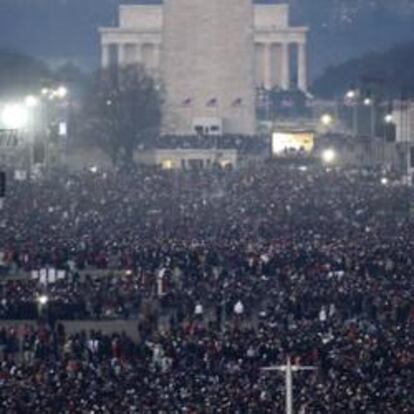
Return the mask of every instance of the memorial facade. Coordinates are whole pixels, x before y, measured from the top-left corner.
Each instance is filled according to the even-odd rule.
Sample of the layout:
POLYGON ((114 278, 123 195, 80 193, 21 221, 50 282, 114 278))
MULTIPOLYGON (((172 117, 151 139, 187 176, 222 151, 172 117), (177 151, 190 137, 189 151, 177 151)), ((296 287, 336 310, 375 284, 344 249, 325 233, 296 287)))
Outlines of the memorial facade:
POLYGON ((306 39, 307 27, 290 27, 289 22, 289 6, 284 4, 274 5, 253 5, 251 0, 229 0, 225 1, 211 0, 165 0, 163 5, 120 5, 118 27, 100 28, 103 69, 112 65, 124 66, 138 64, 143 65, 152 76, 160 78, 165 85, 167 95, 164 122, 168 133, 188 133, 197 127, 197 122, 211 124, 214 118, 222 120, 215 127, 219 132, 240 133, 252 133, 255 125, 254 107, 255 87, 261 87, 269 90, 275 87, 286 90, 292 87, 307 91, 306 39))

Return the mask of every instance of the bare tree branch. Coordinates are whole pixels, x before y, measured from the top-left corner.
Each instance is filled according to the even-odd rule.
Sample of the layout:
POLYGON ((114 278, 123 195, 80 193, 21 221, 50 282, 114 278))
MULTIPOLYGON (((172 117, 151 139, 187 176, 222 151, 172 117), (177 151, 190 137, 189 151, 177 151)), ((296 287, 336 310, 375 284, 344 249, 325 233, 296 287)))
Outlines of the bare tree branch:
POLYGON ((84 100, 82 115, 83 136, 86 141, 98 146, 109 155, 114 163, 119 161, 132 162, 134 152, 139 145, 144 144, 158 134, 161 120, 161 89, 156 83, 154 79, 147 74, 143 68, 132 66, 118 70, 115 77, 110 70, 102 71, 96 75, 92 88, 84 100))

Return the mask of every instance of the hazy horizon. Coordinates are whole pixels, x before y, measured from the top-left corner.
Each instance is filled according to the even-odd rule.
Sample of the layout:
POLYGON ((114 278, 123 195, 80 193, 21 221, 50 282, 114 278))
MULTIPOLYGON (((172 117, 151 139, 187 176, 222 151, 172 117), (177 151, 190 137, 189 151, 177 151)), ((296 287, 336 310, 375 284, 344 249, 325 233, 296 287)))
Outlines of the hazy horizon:
MULTIPOLYGON (((50 65, 57 65, 69 60, 86 68, 96 68, 99 62, 99 41, 97 30, 99 26, 116 26, 118 15, 117 9, 119 4, 150 3, 160 3, 156 0, 137 1, 127 0, 2 0, 0 7, 0 49, 13 50, 46 60, 50 65)), ((309 43, 310 77, 320 74, 328 65, 337 64, 370 51, 382 51, 397 43, 414 40, 412 29, 414 22, 414 5, 406 0, 395 0, 392 5, 383 0, 375 0, 368 3, 360 0, 290 0, 292 24, 310 25, 309 43)), ((260 0, 259 3, 281 3, 273 0, 260 0)))

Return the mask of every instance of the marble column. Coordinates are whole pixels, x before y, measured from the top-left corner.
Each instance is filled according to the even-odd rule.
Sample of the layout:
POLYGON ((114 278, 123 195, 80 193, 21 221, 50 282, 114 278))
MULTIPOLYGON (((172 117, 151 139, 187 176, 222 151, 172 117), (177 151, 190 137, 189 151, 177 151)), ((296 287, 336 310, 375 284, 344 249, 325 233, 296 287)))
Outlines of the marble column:
POLYGON ((131 42, 124 45, 124 61, 125 65, 132 65, 136 63, 136 44, 131 42))
POLYGON ((307 72, 306 51, 306 44, 304 43, 299 43, 298 46, 298 88, 306 93, 307 89, 307 72))
POLYGON ((121 66, 125 66, 126 62, 125 55, 125 46, 123 43, 119 43, 117 44, 118 52, 118 66, 123 67, 121 66))
POLYGON ((254 55, 255 63, 255 74, 256 86, 261 87, 265 86, 264 85, 264 67, 263 44, 259 42, 255 43, 254 55))
POLYGON ((281 88, 285 90, 291 89, 290 88, 290 73, 289 52, 289 44, 285 42, 281 43, 282 52, 281 60, 281 88))
POLYGON ((160 53, 161 53, 160 44, 156 43, 154 43, 154 69, 160 70, 160 62, 161 58, 160 53))
POLYGON ((265 89, 270 90, 272 87, 272 70, 271 49, 271 43, 265 43, 264 46, 264 85, 265 89))
POLYGON ((103 69, 108 68, 110 65, 110 48, 109 44, 102 44, 101 49, 101 65, 103 69))

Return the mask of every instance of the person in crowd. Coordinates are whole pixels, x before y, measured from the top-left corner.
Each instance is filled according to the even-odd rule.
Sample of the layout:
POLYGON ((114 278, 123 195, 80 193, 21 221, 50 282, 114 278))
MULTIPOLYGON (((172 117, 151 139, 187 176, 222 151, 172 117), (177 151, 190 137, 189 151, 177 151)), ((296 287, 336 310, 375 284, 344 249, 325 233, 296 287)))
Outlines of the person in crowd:
POLYGON ((295 364, 316 366, 316 371, 295 373, 295 409, 303 414, 414 413, 414 313, 412 271, 413 221, 409 214, 413 197, 412 188, 384 181, 377 172, 279 166, 271 163, 237 170, 220 169, 176 172, 145 167, 127 171, 86 171, 76 174, 54 173, 39 181, 13 182, 0 217, 0 248, 4 265, 24 273, 49 268, 65 271, 65 277, 46 284, 31 278, 3 278, 0 283, 0 319, 38 319, 38 298, 47 295, 43 316, 36 324, 20 328, 0 323, 0 412, 14 413, 272 413, 284 410, 284 379, 282 373, 265 373, 261 367, 284 363, 289 355, 295 364), (128 319, 137 321, 137 336, 133 338, 121 332, 105 333, 98 331, 67 334, 60 321, 67 319, 128 319))

